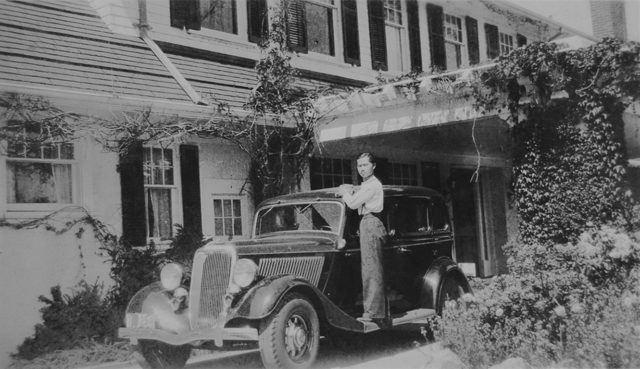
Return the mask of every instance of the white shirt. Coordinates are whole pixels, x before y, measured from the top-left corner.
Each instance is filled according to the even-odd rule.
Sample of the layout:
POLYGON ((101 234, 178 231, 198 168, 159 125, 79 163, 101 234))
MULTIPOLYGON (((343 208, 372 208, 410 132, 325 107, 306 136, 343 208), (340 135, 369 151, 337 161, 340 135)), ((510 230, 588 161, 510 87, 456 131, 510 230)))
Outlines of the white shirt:
POLYGON ((370 213, 379 213, 383 211, 384 197, 383 190, 381 182, 374 176, 371 176, 370 178, 363 182, 357 191, 353 194, 344 194, 342 197, 348 207, 352 209, 358 209, 359 214, 362 215, 370 213))

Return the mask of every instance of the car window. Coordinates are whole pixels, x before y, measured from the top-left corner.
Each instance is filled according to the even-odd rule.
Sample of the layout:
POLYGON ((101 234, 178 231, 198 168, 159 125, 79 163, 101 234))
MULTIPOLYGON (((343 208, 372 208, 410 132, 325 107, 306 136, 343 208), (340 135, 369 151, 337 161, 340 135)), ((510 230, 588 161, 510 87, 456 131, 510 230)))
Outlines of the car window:
POLYGON ((306 231, 317 230, 338 233, 341 221, 343 207, 339 202, 312 202, 276 205, 260 209, 256 216, 256 222, 255 235, 258 236, 276 232, 306 231))
POLYGON ((430 230, 429 225, 429 215, 430 199, 422 197, 405 197, 393 199, 389 203, 389 209, 390 215, 389 219, 391 232, 396 235, 404 235, 427 232, 430 230))
POLYGON ((445 231, 449 229, 449 219, 448 212, 447 208, 442 199, 438 198, 432 200, 432 203, 430 207, 430 216, 431 224, 433 231, 445 231))

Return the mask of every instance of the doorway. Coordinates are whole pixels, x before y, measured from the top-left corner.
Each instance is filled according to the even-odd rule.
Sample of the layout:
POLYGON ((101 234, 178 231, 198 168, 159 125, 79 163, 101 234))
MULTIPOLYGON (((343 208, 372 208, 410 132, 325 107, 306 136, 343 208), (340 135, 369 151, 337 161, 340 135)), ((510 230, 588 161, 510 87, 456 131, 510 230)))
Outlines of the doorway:
POLYGON ((457 263, 471 263, 475 264, 475 274, 478 275, 478 262, 480 258, 479 252, 478 217, 478 213, 477 209, 478 203, 476 186, 477 188, 477 183, 471 181, 474 170, 462 168, 451 168, 449 182, 451 191, 452 213, 453 223, 455 235, 455 255, 457 263))

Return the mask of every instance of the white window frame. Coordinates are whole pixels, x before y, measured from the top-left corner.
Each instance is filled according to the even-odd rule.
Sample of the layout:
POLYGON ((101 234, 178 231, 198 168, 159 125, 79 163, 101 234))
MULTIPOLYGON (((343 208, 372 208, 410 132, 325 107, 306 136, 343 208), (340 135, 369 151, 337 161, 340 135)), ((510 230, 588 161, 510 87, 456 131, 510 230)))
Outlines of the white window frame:
MULTIPOLYGON (((224 201, 227 200, 240 202, 240 219, 242 230, 241 234, 237 235, 233 234, 231 238, 245 238, 249 235, 251 231, 247 229, 250 223, 247 219, 248 210, 246 200, 246 196, 233 194, 213 193, 209 199, 209 206, 211 206, 211 235, 209 235, 215 239, 229 239, 229 235, 225 235, 224 220, 225 218, 224 213, 222 218, 223 222, 223 235, 217 235, 216 233, 215 220, 216 222, 215 208, 214 204, 216 200, 224 201)), ((224 212, 224 202, 222 205, 222 209, 224 212)), ((233 208, 233 202, 232 204, 232 210, 233 208)))
POLYGON ((401 0, 384 0, 384 9, 385 23, 388 25, 392 25, 398 27, 403 28, 405 27, 404 20, 405 20, 404 7, 401 0), (391 13, 395 16, 390 17, 391 13), (393 17, 395 19, 389 19, 393 17))
MULTIPOLYGON (((147 235, 147 242, 153 241, 156 244, 170 243, 171 239, 163 239, 159 236, 149 236, 148 207, 148 202, 147 189, 168 189, 170 194, 171 216, 171 234, 169 238, 175 237, 175 229, 174 224, 182 224, 180 195, 179 190, 180 186, 178 173, 180 169, 178 151, 176 147, 172 146, 166 146, 149 144, 143 146, 143 152, 155 149, 161 149, 164 157, 165 150, 171 150, 173 175, 172 184, 164 184, 147 183, 145 179, 144 187, 145 209, 145 224, 147 235)), ((146 163, 143 157, 143 173, 147 174, 146 163)), ((166 181, 163 170, 163 182, 167 182, 166 181)), ((151 182, 153 179, 153 171, 151 171, 151 182)))
MULTIPOLYGON (((309 36, 307 31, 307 55, 315 59, 319 59, 343 64, 343 46, 342 27, 341 23, 342 19, 340 8, 336 3, 340 0, 332 0, 332 4, 316 0, 304 0, 305 19, 307 19, 306 6, 307 3, 327 8, 332 10, 333 40, 334 55, 332 55, 316 52, 311 50, 309 36)), ((305 27, 307 26, 308 20, 305 20, 305 27)))
POLYGON ((443 16, 443 31, 445 44, 453 45, 459 49, 460 63, 452 69, 447 66, 448 70, 454 70, 460 68, 468 62, 466 55, 465 38, 465 29, 462 21, 462 17, 444 11, 443 16), (456 34, 455 38, 450 35, 456 34))
MULTIPOLYGON (((236 12, 236 20, 237 32, 236 34, 213 29, 203 27, 199 30, 189 30, 188 32, 191 34, 207 37, 222 39, 229 41, 237 42, 248 45, 255 45, 249 41, 247 16, 248 14, 247 4, 249 0, 245 1, 241 0, 235 0, 236 12)), ((169 14, 167 19, 170 19, 169 14)))
POLYGON ((499 39, 500 53, 501 55, 505 55, 515 49, 514 44, 514 39, 513 35, 505 33, 499 31, 499 39))
MULTIPOLYGON (((4 142, 2 150, 7 153, 2 155, 2 166, 0 170, 0 189, 2 193, 2 199, 0 202, 8 212, 16 212, 15 215, 19 212, 31 213, 36 212, 46 213, 54 211, 70 206, 75 206, 79 204, 80 196, 79 185, 80 187, 77 146, 75 142, 66 142, 63 144, 68 144, 72 146, 73 159, 60 159, 61 143, 54 143, 58 151, 58 159, 46 158, 42 158, 42 147, 40 147, 40 158, 30 158, 26 157, 26 148, 24 157, 13 156, 9 156, 7 151, 8 143, 4 142), (10 203, 8 200, 10 189, 7 182, 9 170, 8 167, 10 162, 31 163, 45 163, 64 165, 71 165, 71 203, 10 203)), ((13 216, 7 214, 8 218, 13 216)), ((44 141, 43 145, 48 145, 44 141)))

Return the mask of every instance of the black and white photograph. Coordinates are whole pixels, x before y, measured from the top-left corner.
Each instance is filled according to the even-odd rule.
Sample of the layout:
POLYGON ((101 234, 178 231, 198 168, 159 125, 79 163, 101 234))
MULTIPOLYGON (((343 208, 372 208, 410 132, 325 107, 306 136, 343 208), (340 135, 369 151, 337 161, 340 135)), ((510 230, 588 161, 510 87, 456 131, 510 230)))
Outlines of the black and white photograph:
POLYGON ((0 0, 0 289, 0 368, 15 369, 558 369, 640 369, 640 0, 0 0))

